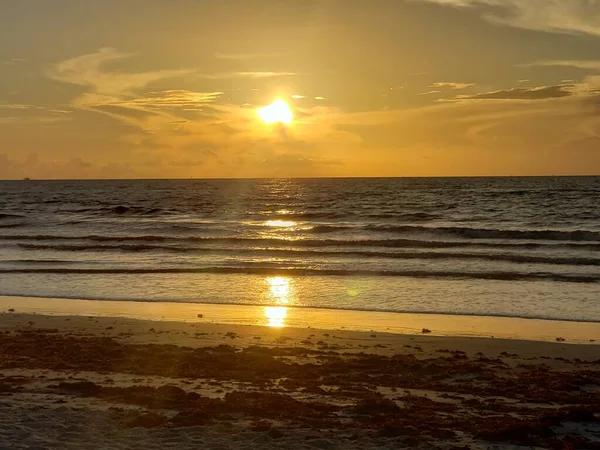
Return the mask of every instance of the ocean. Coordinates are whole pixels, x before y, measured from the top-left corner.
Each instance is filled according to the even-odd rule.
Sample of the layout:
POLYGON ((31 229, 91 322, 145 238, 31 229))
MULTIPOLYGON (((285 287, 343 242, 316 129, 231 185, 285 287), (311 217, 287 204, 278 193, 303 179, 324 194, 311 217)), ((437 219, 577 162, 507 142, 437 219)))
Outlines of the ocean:
POLYGON ((112 300, 215 303, 515 317, 600 322, 600 177, 530 177, 526 178, 425 178, 200 180, 0 181, 0 295, 112 300))

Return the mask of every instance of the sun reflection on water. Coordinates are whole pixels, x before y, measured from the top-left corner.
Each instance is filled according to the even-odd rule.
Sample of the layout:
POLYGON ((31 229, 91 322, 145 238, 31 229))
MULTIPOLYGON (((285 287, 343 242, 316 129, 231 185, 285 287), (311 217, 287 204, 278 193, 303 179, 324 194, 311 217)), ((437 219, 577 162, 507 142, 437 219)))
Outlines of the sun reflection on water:
POLYGON ((268 321, 267 325, 270 327, 275 327, 280 328, 285 326, 285 320, 287 316, 287 307, 265 307, 265 315, 268 321))
POLYGON ((297 225, 297 222, 289 220, 288 221, 284 220, 269 220, 265 222, 265 225, 269 227, 275 227, 286 228, 293 227, 297 225))
MULTIPOLYGON (((290 303, 291 289, 291 280, 286 277, 278 276, 276 277, 269 277, 265 280, 268 287, 268 297, 278 305, 286 305, 290 303)), ((265 308, 265 315, 267 319, 267 325, 271 327, 284 327, 287 314, 287 308, 284 306, 269 306, 265 308)))
POLYGON ((290 288, 290 282, 289 278, 283 277, 271 277, 266 280, 269 286, 269 295, 276 300, 277 303, 289 304, 290 288))

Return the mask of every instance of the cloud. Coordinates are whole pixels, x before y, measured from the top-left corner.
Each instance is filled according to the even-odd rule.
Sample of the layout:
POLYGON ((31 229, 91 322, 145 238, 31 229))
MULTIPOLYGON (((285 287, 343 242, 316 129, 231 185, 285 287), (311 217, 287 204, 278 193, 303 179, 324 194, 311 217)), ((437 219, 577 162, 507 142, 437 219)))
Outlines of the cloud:
POLYGON ((502 90, 499 90, 471 95, 459 95, 453 98, 459 100, 540 100, 565 97, 574 95, 574 85, 557 85, 555 86, 545 86, 529 88, 524 88, 520 87, 502 90))
POLYGON ((112 48, 102 48, 96 52, 66 60, 55 65, 49 72, 49 76, 55 80, 78 85, 90 87, 95 92, 101 94, 116 95, 133 94, 135 90, 164 79, 177 77, 194 72, 192 70, 164 70, 141 72, 125 72, 107 69, 107 65, 131 58, 133 54, 120 52, 112 48))
POLYGON ((584 77, 583 81, 576 83, 566 80, 561 81, 563 84, 570 83, 574 86, 573 90, 578 93, 586 95, 588 94, 597 92, 600 87, 600 74, 596 74, 600 72, 600 60, 543 60, 521 65, 523 67, 548 66, 571 67, 592 72, 593 74, 584 77))
POLYGON ((285 77, 298 75, 294 72, 283 72, 261 71, 247 71, 245 72, 223 72, 209 73, 199 74, 204 78, 216 80, 223 79, 246 78, 259 79, 266 78, 285 77))
POLYGON ((52 116, 41 117, 37 116, 5 116, 0 118, 0 125, 23 126, 37 124, 41 124, 45 125, 52 124, 66 120, 64 117, 52 116))
POLYGON ((432 95, 437 94, 442 92, 438 90, 432 90, 430 91, 419 93, 419 95, 432 95))
POLYGON ((494 23, 531 30, 558 33, 583 34, 600 36, 600 1, 596 0, 413 0, 461 8, 476 8, 480 10, 483 18, 494 23))
POLYGON ((170 123, 182 118, 176 112, 191 111, 201 111, 206 104, 214 102, 223 93, 218 91, 204 92, 196 92, 184 90, 147 91, 148 86, 156 82, 191 74, 194 70, 185 69, 179 70, 158 70, 142 72, 125 72, 113 67, 116 63, 125 61, 134 55, 121 52, 111 48, 104 48, 95 52, 66 60, 55 64, 48 73, 49 78, 59 81, 85 87, 87 91, 74 98, 71 102, 71 106, 105 115, 131 126, 144 129, 147 125, 145 116, 162 116, 170 123))
POLYGON ((525 64, 522 64, 521 67, 545 66, 564 67, 571 67, 580 69, 596 71, 600 72, 600 60, 543 60, 525 64))
POLYGON ((36 105, 26 104, 20 104, 0 103, 0 125, 9 125, 22 126, 36 124, 42 124, 46 125, 67 120, 67 115, 72 111, 64 110, 59 110, 36 105))
POLYGON ((3 61, 2 62, 3 65, 13 66, 17 66, 22 64, 26 62, 28 60, 21 58, 11 58, 11 59, 3 61))
POLYGON ((592 174, 600 163, 600 152, 592 145, 600 135, 600 94, 594 97, 574 96, 550 97, 543 101, 525 101, 510 98, 500 101, 492 99, 438 103, 433 105, 404 110, 341 114, 332 119, 337 127, 358 138, 365 154, 361 169, 365 173, 424 176, 449 175, 462 175, 553 174, 592 174), (557 149, 558 142, 562 149, 570 149, 568 153, 557 149), (590 102, 591 97, 599 100, 596 105, 590 102))
POLYGON ((196 92, 185 90, 166 90, 164 91, 152 92, 139 97, 128 99, 117 99, 103 98, 103 100, 95 102, 97 105, 114 106, 135 109, 143 111, 148 109, 163 110, 183 109, 184 110, 202 110, 207 103, 211 103, 218 99, 224 93, 219 91, 211 92, 196 92))
POLYGON ((167 173, 165 165, 183 167, 214 157, 214 152, 202 150, 227 143, 228 126, 214 103, 224 93, 219 91, 197 92, 183 89, 151 90, 150 86, 156 82, 191 74, 192 70, 158 70, 143 72, 123 72, 115 64, 126 60, 133 55, 106 48, 94 53, 60 62, 50 70, 49 75, 52 79, 85 87, 86 91, 73 98, 70 103, 73 108, 104 115, 127 126, 126 131, 120 131, 115 144, 128 149, 133 164, 140 161, 164 161, 162 168, 167 173))
POLYGON ((213 104, 223 95, 222 91, 196 92, 188 90, 173 90, 153 91, 148 88, 154 83, 191 74, 210 79, 251 78, 260 79, 295 75, 288 72, 239 72, 199 73, 193 70, 157 70, 142 72, 126 72, 118 69, 118 63, 125 62, 134 55, 109 48, 103 48, 96 52, 60 62, 49 71, 49 75, 52 79, 86 87, 87 91, 74 98, 71 102, 71 106, 107 116, 137 130, 124 137, 129 143, 141 148, 156 149, 175 149, 184 150, 193 147, 193 142, 208 142, 212 145, 214 138, 220 136, 223 142, 227 141, 225 131, 214 132, 216 127, 205 127, 206 123, 218 122, 224 124, 221 129, 226 130, 228 121, 213 104), (193 122, 197 128, 193 129, 188 122, 193 122))
POLYGON ((275 58, 280 57, 284 55, 283 53, 227 53, 215 52, 214 55, 217 59, 234 60, 245 60, 258 59, 275 58))
POLYGON ((436 82, 427 87, 434 88, 449 88, 457 90, 460 90, 469 88, 475 86, 475 83, 470 83, 450 82, 436 82))
POLYGON ((0 103, 0 109, 6 109, 25 110, 29 110, 34 109, 41 110, 45 110, 46 108, 39 106, 27 104, 14 104, 0 103))

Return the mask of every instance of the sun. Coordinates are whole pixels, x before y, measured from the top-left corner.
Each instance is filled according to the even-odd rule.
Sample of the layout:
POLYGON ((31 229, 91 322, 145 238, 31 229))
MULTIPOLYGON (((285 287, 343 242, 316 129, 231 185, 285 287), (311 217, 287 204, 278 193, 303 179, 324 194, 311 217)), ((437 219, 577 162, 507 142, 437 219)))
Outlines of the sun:
POLYGON ((278 99, 269 105, 258 109, 258 116, 265 124, 274 124, 278 123, 287 125, 291 124, 293 117, 293 113, 287 103, 282 99, 278 99))

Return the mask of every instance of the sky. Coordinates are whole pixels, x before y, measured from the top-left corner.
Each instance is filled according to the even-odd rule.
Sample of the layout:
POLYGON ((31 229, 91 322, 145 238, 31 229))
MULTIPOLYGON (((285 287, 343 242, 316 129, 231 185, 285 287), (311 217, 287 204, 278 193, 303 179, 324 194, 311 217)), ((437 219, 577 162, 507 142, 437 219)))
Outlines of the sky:
POLYGON ((0 179, 158 178, 384 176, 595 175, 600 174, 600 0, 108 0, 89 2, 78 0, 22 0, 0 2, 0 179), (264 123, 257 111, 279 98, 285 101, 294 115, 291 123, 264 123))

